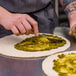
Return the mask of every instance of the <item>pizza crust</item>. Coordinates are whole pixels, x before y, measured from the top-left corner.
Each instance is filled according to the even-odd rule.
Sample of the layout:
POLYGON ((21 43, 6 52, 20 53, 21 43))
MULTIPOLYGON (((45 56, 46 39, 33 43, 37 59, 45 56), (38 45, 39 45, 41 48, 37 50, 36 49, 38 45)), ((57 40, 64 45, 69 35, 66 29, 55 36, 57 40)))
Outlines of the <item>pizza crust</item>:
POLYGON ((42 69, 46 76, 59 76, 57 72, 52 69, 53 67, 53 60, 58 59, 58 55, 64 54, 75 53, 76 53, 76 51, 65 51, 67 52, 63 52, 52 55, 46 58, 42 63, 42 69))
MULTIPOLYGON (((32 52, 20 51, 14 48, 14 44, 18 43, 19 42, 20 42, 26 38, 28 38, 33 36, 35 36, 31 34, 29 35, 19 35, 21 36, 10 35, 0 39, 0 54, 8 56, 17 57, 24 57, 28 58, 37 57, 42 57, 51 55, 57 52, 63 51, 70 47, 70 41, 63 37, 59 36, 60 37, 64 39, 65 41, 66 39, 66 44, 64 46, 54 49, 46 51, 42 51, 32 52)), ((55 34, 55 36, 56 36, 56 35, 55 34)))

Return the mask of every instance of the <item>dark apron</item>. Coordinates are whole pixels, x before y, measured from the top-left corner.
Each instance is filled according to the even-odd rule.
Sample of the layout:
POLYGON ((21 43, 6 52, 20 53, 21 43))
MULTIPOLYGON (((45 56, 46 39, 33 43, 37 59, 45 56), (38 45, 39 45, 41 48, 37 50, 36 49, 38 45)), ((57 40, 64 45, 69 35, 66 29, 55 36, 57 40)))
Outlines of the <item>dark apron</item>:
MULTIPOLYGON (((39 25, 39 32, 44 33, 53 33, 53 30, 54 28, 57 24, 57 20, 54 8, 54 0, 0 0, 0 6, 4 7, 6 9, 11 12, 16 13, 24 13, 22 14, 27 13, 28 14, 38 21, 39 25)), ((6 30, 1 26, 0 27, 0 37, 1 37, 11 34, 11 32, 6 30)))

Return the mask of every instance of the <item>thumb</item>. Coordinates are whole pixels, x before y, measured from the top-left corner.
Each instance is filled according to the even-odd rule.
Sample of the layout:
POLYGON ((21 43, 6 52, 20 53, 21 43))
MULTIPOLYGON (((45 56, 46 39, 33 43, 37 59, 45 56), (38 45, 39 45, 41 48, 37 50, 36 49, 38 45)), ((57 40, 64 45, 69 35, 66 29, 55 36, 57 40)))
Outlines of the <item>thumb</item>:
POLYGON ((72 27, 73 27, 70 23, 69 35, 72 35, 73 32, 72 29, 73 31, 72 27))
POLYGON ((75 24, 71 26, 70 27, 69 35, 73 35, 73 33, 76 33, 76 24, 75 24))
POLYGON ((69 34, 70 35, 74 34, 73 33, 70 27, 69 34))

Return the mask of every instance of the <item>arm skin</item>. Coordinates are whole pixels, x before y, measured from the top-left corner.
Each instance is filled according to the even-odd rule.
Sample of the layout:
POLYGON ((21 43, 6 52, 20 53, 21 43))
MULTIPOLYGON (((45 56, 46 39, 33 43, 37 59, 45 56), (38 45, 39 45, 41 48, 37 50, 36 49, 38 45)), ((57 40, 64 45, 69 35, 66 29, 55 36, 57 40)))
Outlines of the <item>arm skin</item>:
POLYGON ((70 28, 69 35, 73 35, 73 33, 76 33, 76 0, 72 0, 74 1, 70 0, 67 1, 72 1, 66 4, 63 2, 67 0, 60 0, 60 2, 64 8, 64 12, 65 11, 67 15, 69 20, 70 28))
POLYGON ((10 30, 16 35, 23 34, 30 34, 33 30, 33 32, 37 37, 38 33, 38 25, 37 21, 36 21, 27 14, 26 14, 12 13, 8 11, 4 8, 0 6, 0 23, 5 29, 10 30))

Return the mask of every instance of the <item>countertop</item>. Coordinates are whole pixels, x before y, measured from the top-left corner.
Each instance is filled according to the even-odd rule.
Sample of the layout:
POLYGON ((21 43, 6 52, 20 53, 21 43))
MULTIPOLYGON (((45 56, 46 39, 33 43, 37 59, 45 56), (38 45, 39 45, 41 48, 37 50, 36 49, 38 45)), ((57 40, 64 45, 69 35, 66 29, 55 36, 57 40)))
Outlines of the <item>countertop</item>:
MULTIPOLYGON (((14 59, 2 56, 1 54, 0 57, 0 76, 45 76, 42 70, 42 61, 46 58, 42 58, 30 59, 14 59)), ((54 30, 54 34, 58 35, 63 36, 69 40, 70 40, 71 44, 71 45, 72 46, 65 51, 69 51, 76 50, 76 42, 75 38, 72 37, 68 35, 69 28, 65 27, 58 27, 54 30)))

